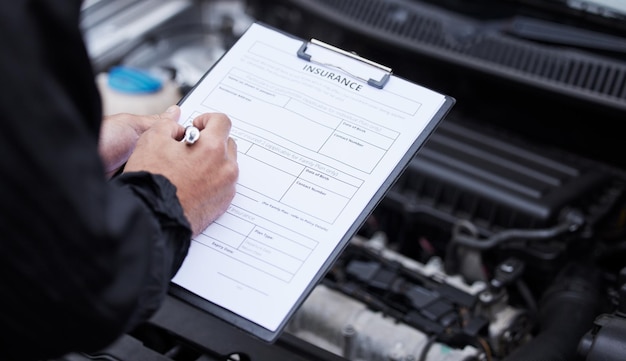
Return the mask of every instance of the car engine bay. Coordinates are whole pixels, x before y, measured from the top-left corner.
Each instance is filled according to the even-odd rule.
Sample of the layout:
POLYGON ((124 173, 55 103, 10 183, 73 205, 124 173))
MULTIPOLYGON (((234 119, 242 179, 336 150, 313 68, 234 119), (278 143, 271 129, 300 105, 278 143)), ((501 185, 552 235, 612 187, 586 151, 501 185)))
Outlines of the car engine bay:
POLYGON ((623 137, 618 124, 626 119, 626 8, 618 2, 570 0, 443 0, 329 0, 159 1, 101 0, 85 6, 84 28, 96 70, 105 73, 118 64, 140 67, 166 77, 180 91, 165 101, 184 95, 252 21, 260 21, 303 38, 316 38, 392 67, 394 74, 455 97, 456 105, 366 221, 321 282, 295 314, 277 343, 266 345, 171 296, 152 320, 97 355, 68 355, 65 360, 239 360, 504 361, 565 360, 606 361, 622 359, 626 341, 626 158, 619 148, 623 137), (115 44, 104 31, 115 21, 140 27, 138 17, 128 15, 162 7, 169 15, 147 25, 130 42, 128 35, 115 44))

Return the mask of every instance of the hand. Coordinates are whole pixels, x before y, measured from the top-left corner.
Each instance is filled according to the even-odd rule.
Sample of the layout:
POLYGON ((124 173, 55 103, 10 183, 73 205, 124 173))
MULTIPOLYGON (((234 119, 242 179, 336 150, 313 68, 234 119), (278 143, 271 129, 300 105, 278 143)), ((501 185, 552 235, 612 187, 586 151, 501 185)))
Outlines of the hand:
POLYGON ((229 136, 231 121, 226 115, 219 113, 206 113, 195 118, 193 123, 200 131, 200 137, 192 146, 179 141, 184 135, 183 127, 170 119, 161 119, 143 133, 136 144, 135 150, 128 159, 124 171, 146 171, 167 177, 177 187, 177 194, 186 216, 192 227, 193 236, 196 236, 218 217, 226 211, 235 194, 235 186, 239 173, 236 144, 229 136))
POLYGON ((105 167, 105 171, 108 178, 114 175, 127 161, 142 133, 158 121, 162 119, 166 119, 175 124, 180 116, 180 111, 179 107, 173 105, 167 109, 165 113, 152 115, 138 115, 123 113, 108 116, 104 117, 101 127, 99 143, 99 153, 103 161, 105 167))

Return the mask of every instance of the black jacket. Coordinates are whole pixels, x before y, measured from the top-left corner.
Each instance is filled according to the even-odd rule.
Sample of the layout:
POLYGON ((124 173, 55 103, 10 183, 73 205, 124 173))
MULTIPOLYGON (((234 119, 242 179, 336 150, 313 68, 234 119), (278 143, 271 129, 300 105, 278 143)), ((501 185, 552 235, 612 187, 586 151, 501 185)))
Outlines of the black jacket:
POLYGON ((189 246, 191 231, 175 193, 175 188, 165 177, 144 173, 124 174, 107 182, 97 150, 98 133, 101 121, 101 105, 92 70, 79 29, 80 0, 18 0, 0 2, 0 322, 0 360, 30 360, 56 357, 71 351, 90 351, 104 347, 148 317, 157 309, 165 294, 170 280, 180 266, 189 246))

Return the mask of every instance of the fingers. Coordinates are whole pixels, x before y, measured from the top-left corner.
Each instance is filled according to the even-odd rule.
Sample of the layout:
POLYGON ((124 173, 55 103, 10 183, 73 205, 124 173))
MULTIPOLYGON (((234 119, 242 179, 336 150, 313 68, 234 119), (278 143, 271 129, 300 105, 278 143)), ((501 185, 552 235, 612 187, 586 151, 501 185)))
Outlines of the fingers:
MULTIPOLYGON (((229 117, 222 113, 204 113, 193 119, 192 124, 200 130, 204 137, 211 137, 214 139, 229 139, 227 146, 231 155, 236 155, 236 144, 229 136, 232 124, 229 117)), ((162 132, 166 132, 174 139, 178 141, 182 140, 186 129, 178 123, 181 111, 177 105, 172 105, 163 113, 151 116, 153 121, 152 127, 157 131, 162 132)))
POLYGON ((171 136, 175 139, 181 139, 184 134, 184 128, 178 124, 178 119, 179 121, 181 111, 179 105, 172 105, 167 108, 165 112, 155 115, 159 120, 163 120, 170 123, 175 125, 170 128, 170 132, 171 136))
POLYGON ((158 115, 161 118, 169 119, 171 120, 178 121, 178 120, 180 116, 180 107, 176 105, 171 105, 171 106, 167 108, 165 112, 158 115))
POLYGON ((152 117, 154 122, 146 131, 146 133, 150 132, 154 132, 160 134, 160 136, 172 138, 174 140, 179 140, 183 138, 184 132, 184 128, 177 122, 172 121, 172 119, 167 117, 160 117, 160 115, 156 115, 152 117))
POLYGON ((205 113, 193 119, 193 125, 200 129, 201 134, 206 133, 210 133, 217 137, 225 139, 227 138, 230 132, 232 124, 230 119, 225 114, 221 113, 205 113))

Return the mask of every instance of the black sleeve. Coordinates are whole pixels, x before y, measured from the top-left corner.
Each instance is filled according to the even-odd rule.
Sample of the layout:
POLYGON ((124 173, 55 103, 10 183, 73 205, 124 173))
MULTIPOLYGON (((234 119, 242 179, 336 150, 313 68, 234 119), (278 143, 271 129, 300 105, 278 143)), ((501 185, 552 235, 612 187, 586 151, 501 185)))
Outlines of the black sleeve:
POLYGON ((22 361, 56 357, 71 351, 92 351, 106 346, 150 315, 160 304, 170 280, 181 264, 189 246, 191 231, 176 195, 176 188, 163 176, 145 173, 124 174, 110 181, 106 180, 97 150, 98 132, 101 120, 100 101, 90 63, 78 26, 81 2, 76 0, 0 1, 0 126, 0 359, 22 361))

